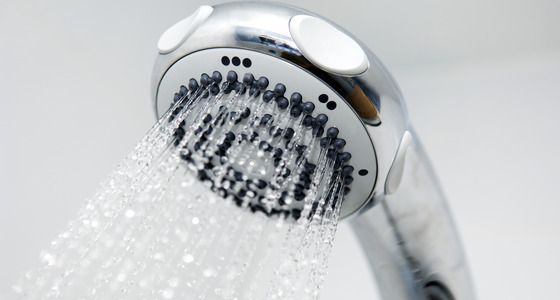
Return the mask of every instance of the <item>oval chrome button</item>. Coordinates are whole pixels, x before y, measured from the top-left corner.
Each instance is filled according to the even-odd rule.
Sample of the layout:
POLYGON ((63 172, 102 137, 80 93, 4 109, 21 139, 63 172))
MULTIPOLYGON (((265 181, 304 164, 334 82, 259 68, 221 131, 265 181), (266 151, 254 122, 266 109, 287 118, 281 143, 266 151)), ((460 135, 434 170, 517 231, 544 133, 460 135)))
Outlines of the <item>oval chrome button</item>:
POLYGON ((297 46, 298 46, 305 58, 324 70, 343 75, 357 75, 366 71, 369 66, 369 62, 365 53, 356 41, 327 22, 315 17, 306 15, 298 15, 291 18, 289 25, 291 34, 297 46))
POLYGON ((213 7, 205 5, 203 5, 196 10, 192 15, 175 24, 164 32, 158 42, 159 54, 167 54, 174 51, 176 49, 189 37, 200 24, 204 22, 213 11, 213 7))

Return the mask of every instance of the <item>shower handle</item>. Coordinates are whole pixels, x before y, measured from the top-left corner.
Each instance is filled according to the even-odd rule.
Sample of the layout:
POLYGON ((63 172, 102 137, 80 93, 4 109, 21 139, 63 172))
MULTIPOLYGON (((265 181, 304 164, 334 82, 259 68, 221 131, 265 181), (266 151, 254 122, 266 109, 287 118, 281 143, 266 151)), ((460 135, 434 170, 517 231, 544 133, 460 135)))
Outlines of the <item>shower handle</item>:
POLYGON ((376 277, 380 293, 384 299, 403 299, 412 300, 435 299, 439 300, 456 299, 475 299, 466 261, 450 214, 443 195, 427 158, 413 131, 408 129, 404 134, 386 179, 384 195, 376 196, 350 223, 358 237, 376 277))

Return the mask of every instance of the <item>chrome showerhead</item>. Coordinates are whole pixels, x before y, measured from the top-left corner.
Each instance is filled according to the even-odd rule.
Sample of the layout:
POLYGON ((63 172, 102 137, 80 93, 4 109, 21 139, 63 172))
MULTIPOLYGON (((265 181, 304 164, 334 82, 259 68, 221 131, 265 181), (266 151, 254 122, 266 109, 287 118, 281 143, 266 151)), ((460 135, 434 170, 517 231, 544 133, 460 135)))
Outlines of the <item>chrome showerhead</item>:
POLYGON ((158 44, 159 52, 152 78, 154 106, 158 118, 171 108, 174 112, 170 119, 180 116, 176 131, 176 146, 183 148, 183 158, 214 191, 224 197, 231 197, 240 205, 269 214, 284 214, 299 218, 303 207, 300 201, 307 197, 319 199, 310 210, 321 209, 325 212, 338 207, 341 217, 356 216, 354 224, 378 277, 382 294, 389 299, 471 299, 472 293, 465 264, 452 223, 435 180, 407 121, 405 106, 396 83, 374 54, 350 34, 326 19, 301 9, 269 2, 237 2, 199 8, 194 14, 174 25, 163 34, 158 44))
MULTIPOLYGON (((235 90, 234 85, 242 84, 252 98, 281 100, 277 112, 270 110, 274 120, 269 127, 276 126, 286 118, 314 120, 319 116, 327 121, 317 127, 308 126, 319 139, 327 137, 328 128, 338 129, 337 143, 345 142, 344 147, 336 148, 337 156, 343 153, 350 156, 355 170, 350 174, 352 183, 346 185, 347 191, 340 215, 344 217, 355 213, 373 198, 373 194, 383 194, 386 176, 399 143, 395 136, 402 136, 406 128, 403 105, 396 85, 374 55, 337 26, 313 14, 294 8, 277 4, 241 2, 225 4, 214 7, 202 6, 194 14, 170 28, 161 38, 158 44, 160 52, 155 66, 153 80, 153 96, 156 113, 160 117, 181 94, 181 85, 186 94, 189 79, 193 78, 200 85, 204 85, 202 75, 206 74, 213 80, 210 84, 217 95, 230 72, 237 74, 236 80, 228 86, 235 90), (302 103, 315 108, 308 113, 304 112, 299 116, 290 98, 298 94, 302 103), (260 88, 257 84, 259 78, 266 78, 271 86, 260 88), (216 71, 225 79, 219 83, 211 77, 216 71), (253 76, 252 82, 246 82, 245 73, 253 76), (282 115, 282 105, 287 100, 286 114, 282 115), (259 93, 254 97, 252 90, 259 93)), ((262 109, 257 116, 253 110, 248 122, 263 118, 264 114, 262 109)), ((309 158, 309 164, 317 164, 318 151, 309 158)), ((301 142, 311 143, 304 138, 301 142)), ((291 147, 299 148, 300 144, 291 147)))

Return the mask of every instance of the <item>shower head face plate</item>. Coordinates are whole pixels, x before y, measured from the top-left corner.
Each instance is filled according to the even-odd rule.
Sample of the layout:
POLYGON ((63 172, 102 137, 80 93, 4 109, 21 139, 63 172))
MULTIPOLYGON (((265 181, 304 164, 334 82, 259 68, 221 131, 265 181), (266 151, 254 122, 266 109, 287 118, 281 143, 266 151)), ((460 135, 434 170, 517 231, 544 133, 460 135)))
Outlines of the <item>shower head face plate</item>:
MULTIPOLYGON (((312 115, 324 114, 329 117, 324 129, 335 126, 339 131, 338 136, 347 140, 343 151, 350 153, 352 157, 351 162, 355 169, 352 175, 354 179, 350 186, 350 191, 344 198, 341 209, 341 217, 346 217, 357 211, 371 198, 377 174, 377 164, 375 151, 369 135, 362 121, 350 106, 334 91, 311 73, 286 61, 273 56, 250 50, 231 48, 215 48, 202 50, 186 55, 173 64, 165 73, 157 89, 156 96, 156 111, 160 117, 167 111, 173 102, 174 96, 181 85, 188 86, 189 79, 194 78, 198 79, 204 73, 211 74, 215 71, 219 72, 225 77, 231 71, 235 71, 239 76, 240 81, 246 73, 251 73, 256 78, 263 76, 269 80, 270 84, 269 89, 274 89, 275 85, 280 83, 284 85, 286 98, 295 93, 301 94, 304 102, 310 102, 316 105, 312 115)), ((260 164, 258 159, 254 159, 251 163, 260 164)))

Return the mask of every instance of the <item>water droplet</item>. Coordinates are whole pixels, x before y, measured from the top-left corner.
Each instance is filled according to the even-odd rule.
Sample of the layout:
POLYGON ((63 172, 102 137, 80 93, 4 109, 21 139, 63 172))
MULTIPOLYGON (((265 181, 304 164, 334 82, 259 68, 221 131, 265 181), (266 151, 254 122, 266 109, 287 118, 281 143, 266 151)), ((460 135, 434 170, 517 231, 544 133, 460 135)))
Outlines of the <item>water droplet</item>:
POLYGON ((166 289, 162 291, 161 292, 161 293, 164 299, 169 299, 173 298, 174 294, 174 291, 171 289, 166 289))
POLYGON ((169 286, 173 288, 178 286, 179 284, 179 279, 177 277, 173 277, 168 280, 168 282, 169 286))
POLYGON ((56 260, 54 256, 48 252, 43 252, 41 255, 42 261, 48 265, 51 266, 55 264, 56 260))
POLYGON ((154 253, 152 257, 155 260, 160 261, 164 261, 165 255, 162 253, 160 252, 156 252, 158 253, 154 253))
POLYGON ((194 258, 193 256, 189 254, 185 254, 183 257, 183 261, 188 264, 189 263, 193 262, 194 258))
POLYGON ((138 284, 140 286, 138 287, 145 288, 148 286, 148 281, 144 279, 141 279, 138 284))
POLYGON ((22 286, 18 285, 14 285, 13 287, 12 285, 12 289, 14 292, 15 293, 19 295, 21 295, 23 293, 23 289, 22 286))
POLYGON ((128 218, 130 218, 134 217, 135 213, 134 210, 130 209, 129 209, 125 212, 125 216, 128 218))
POLYGON ((199 223, 200 221, 198 217, 193 217, 192 220, 191 220, 194 225, 200 224, 199 223))
POLYGON ((203 276, 207 278, 216 276, 217 274, 216 270, 213 268, 209 267, 209 268, 204 269, 203 274, 203 276))

